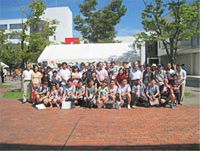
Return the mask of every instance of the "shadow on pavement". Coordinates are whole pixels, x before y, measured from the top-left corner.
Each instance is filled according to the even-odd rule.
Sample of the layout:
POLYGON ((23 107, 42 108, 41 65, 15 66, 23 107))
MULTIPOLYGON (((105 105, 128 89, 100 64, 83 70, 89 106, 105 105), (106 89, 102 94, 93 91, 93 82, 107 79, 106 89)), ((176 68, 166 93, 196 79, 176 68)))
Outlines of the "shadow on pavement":
POLYGON ((0 150, 150 150, 148 149, 159 150, 163 149, 172 150, 199 150, 199 146, 200 144, 176 144, 158 145, 135 145, 119 146, 115 145, 107 146, 95 146, 90 145, 80 146, 60 146, 42 145, 38 145, 20 144, 11 144, 1 143, 0 146, 0 150))

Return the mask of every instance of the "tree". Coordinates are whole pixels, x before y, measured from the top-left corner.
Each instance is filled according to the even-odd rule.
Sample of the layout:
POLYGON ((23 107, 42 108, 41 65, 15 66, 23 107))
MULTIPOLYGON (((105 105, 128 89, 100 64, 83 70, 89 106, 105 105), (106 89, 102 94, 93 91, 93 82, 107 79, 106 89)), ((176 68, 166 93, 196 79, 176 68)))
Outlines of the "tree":
POLYGON ((148 3, 144 0, 145 8, 142 13, 142 21, 143 27, 146 32, 142 32, 136 35, 138 41, 160 41, 163 45, 166 51, 168 58, 172 65, 176 64, 178 46, 178 42, 191 38, 194 34, 199 34, 199 7, 200 3, 199 0, 196 1, 189 4, 187 4, 185 0, 172 0, 168 1, 162 0, 152 0, 152 1, 148 3))
POLYGON ((23 69, 25 65, 29 62, 36 62, 37 59, 42 51, 43 51, 45 47, 51 43, 48 39, 48 37, 54 34, 56 27, 56 21, 54 20, 46 21, 48 20, 42 20, 41 17, 43 15, 46 8, 45 5, 44 0, 35 0, 30 3, 28 7, 28 12, 25 7, 24 7, 22 11, 26 16, 27 20, 26 21, 22 20, 22 30, 18 31, 14 31, 11 33, 7 35, 9 36, 18 35, 20 38, 20 43, 16 44, 8 43, 2 45, 4 45, 6 49, 3 50, 5 50, 2 57, 8 64, 13 66, 13 55, 15 54, 18 61, 14 62, 19 64, 22 69, 23 69))
POLYGON ((121 17, 124 16, 127 10, 125 6, 122 4, 123 0, 112 0, 108 5, 101 9, 97 10, 96 9, 97 4, 97 0, 85 0, 84 3, 79 6, 81 14, 82 15, 79 15, 74 18, 75 28, 78 31, 80 31, 84 39, 94 43, 103 42, 114 42, 114 38, 116 34, 115 27, 120 21, 121 17))

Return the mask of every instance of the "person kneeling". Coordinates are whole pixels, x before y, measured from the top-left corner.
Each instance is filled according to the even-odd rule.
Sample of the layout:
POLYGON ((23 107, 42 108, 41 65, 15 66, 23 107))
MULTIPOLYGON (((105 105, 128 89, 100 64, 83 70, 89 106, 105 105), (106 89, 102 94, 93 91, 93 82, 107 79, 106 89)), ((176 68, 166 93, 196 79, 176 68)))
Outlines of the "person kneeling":
POLYGON ((82 80, 79 80, 76 88, 75 101, 75 105, 78 105, 83 106, 83 102, 85 94, 85 86, 84 88, 82 80))
POLYGON ((47 83, 43 83, 42 86, 41 86, 37 89, 35 93, 36 93, 36 104, 44 103, 45 106, 47 106, 49 102, 49 99, 48 99, 50 91, 47 85, 49 85, 47 83))
POLYGON ((159 96, 160 92, 159 91, 159 87, 154 83, 156 83, 155 80, 151 80, 150 84, 147 88, 146 95, 148 99, 151 106, 159 106, 159 96))
POLYGON ((149 103, 147 98, 145 94, 145 86, 140 79, 137 79, 137 81, 136 85, 133 85, 132 90, 132 104, 133 102, 132 108, 136 108, 136 105, 145 106, 145 107, 149 106, 149 103))
POLYGON ((107 104, 108 98, 108 93, 107 80, 105 80, 102 82, 102 86, 100 88, 99 86, 98 93, 98 97, 97 104, 98 108, 106 107, 105 106, 106 102, 107 104))
POLYGON ((97 98, 96 95, 97 97, 97 88, 94 84, 94 81, 91 79, 89 79, 88 82, 88 86, 86 88, 86 99, 84 103, 85 103, 85 107, 87 107, 91 108, 96 106, 97 100, 96 102, 97 98))

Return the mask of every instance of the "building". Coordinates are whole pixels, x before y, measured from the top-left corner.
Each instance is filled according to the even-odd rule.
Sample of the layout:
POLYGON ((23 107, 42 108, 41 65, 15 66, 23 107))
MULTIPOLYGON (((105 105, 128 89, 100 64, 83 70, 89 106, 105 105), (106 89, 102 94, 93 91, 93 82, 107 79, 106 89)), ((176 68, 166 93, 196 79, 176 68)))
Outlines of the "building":
POLYGON ((158 64, 159 62, 158 52, 157 41, 152 42, 146 41, 145 44, 145 52, 146 56, 145 61, 146 64, 158 64))
MULTIPOLYGON (((60 43, 65 42, 65 38, 68 38, 73 37, 72 30, 73 30, 72 27, 73 19, 71 10, 67 7, 50 7, 45 10, 45 14, 41 16, 42 21, 55 20, 57 22, 55 34, 52 36, 48 37, 50 41, 54 42, 55 43, 60 43)), ((12 19, 4 20, 0 20, 0 29, 6 30, 5 31, 6 33, 10 33, 13 31, 18 31, 22 30, 22 22, 24 22, 27 20, 25 19, 20 18, 18 19, 12 19)), ((13 43, 18 43, 20 38, 18 35, 13 35, 12 37, 8 37, 8 40, 13 43)), ((36 29, 28 29, 27 34, 34 30, 36 29)))
MULTIPOLYGON (((178 44, 178 49, 177 53, 178 53, 177 57, 177 61, 176 62, 180 64, 184 64, 187 72, 187 74, 194 75, 200 75, 200 67, 199 69, 200 61, 200 37, 199 35, 195 35, 197 36, 194 36, 188 40, 180 41, 178 44)), ((168 64, 167 54, 166 56, 166 51, 164 48, 164 47, 161 42, 158 42, 158 56, 160 59, 160 63, 166 64, 167 62, 168 64)))

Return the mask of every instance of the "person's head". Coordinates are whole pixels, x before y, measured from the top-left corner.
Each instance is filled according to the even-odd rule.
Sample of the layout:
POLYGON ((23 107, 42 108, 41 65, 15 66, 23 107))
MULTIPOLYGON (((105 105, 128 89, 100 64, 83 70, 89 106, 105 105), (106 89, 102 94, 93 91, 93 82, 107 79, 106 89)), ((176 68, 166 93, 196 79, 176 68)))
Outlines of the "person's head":
POLYGON ((111 67, 114 67, 115 66, 115 62, 113 60, 111 63, 111 67))
POLYGON ((55 69, 53 72, 53 76, 56 77, 57 75, 57 71, 55 69))
POLYGON ((165 85, 169 83, 168 79, 166 78, 165 77, 164 82, 165 85))
POLYGON ((85 79, 86 79, 87 75, 86 77, 86 73, 85 71, 82 75, 82 78, 85 79))
POLYGON ((62 68, 65 69, 67 68, 67 63, 65 62, 62 63, 62 68))
POLYGON ((89 65, 90 70, 94 70, 94 66, 91 62, 89 65))
POLYGON ((113 74, 113 71, 111 71, 108 73, 110 78, 112 78, 113 74))
POLYGON ((156 64, 152 64, 152 71, 155 71, 157 67, 156 64))
POLYGON ((171 63, 168 63, 167 65, 167 69, 169 69, 170 71, 171 67, 171 63))
POLYGON ((125 78, 121 80, 121 83, 124 87, 127 83, 127 78, 126 80, 125 78))
POLYGON ((96 72, 92 72, 91 75, 92 78, 96 78, 96 72))
POLYGON ((158 71, 160 71, 162 70, 162 65, 160 64, 158 64, 158 69, 157 67, 158 71))
POLYGON ((88 82, 89 87, 92 87, 94 85, 94 81, 91 79, 89 79, 88 82))
POLYGON ((52 85, 51 86, 51 90, 54 90, 52 91, 56 90, 56 85, 54 84, 52 85))
POLYGON ((101 71, 103 68, 103 63, 101 62, 99 62, 99 67, 101 71))
POLYGON ((31 65, 29 64, 28 63, 26 69, 29 70, 31 69, 31 65))
POLYGON ((137 84, 140 85, 141 84, 141 80, 139 79, 137 79, 137 84))
POLYGON ((112 89, 115 85, 115 80, 111 80, 110 82, 110 86, 112 89))
POLYGON ((69 88, 70 87, 71 87, 73 83, 73 79, 69 79, 67 83, 69 88))
POLYGON ((72 72, 77 73, 75 72, 79 72, 79 70, 77 66, 75 66, 71 69, 73 69, 72 72))
POLYGON ((59 89, 60 87, 60 83, 58 83, 60 82, 56 83, 56 89, 59 89))
POLYGON ((49 87, 48 86, 48 84, 49 83, 46 82, 42 83, 42 87, 45 88, 49 87))
POLYGON ((123 73, 123 69, 121 67, 118 72, 121 76, 123 73))
POLYGON ((142 71, 146 70, 145 69, 144 65, 142 65, 140 66, 141 70, 142 71))
POLYGON ((137 65, 139 64, 135 64, 134 67, 134 68, 137 72, 139 66, 137 65))
POLYGON ((79 80, 77 86, 77 87, 81 88, 83 85, 83 81, 81 80, 79 80))
POLYGON ((173 78, 174 81, 178 79, 177 74, 175 74, 174 73, 173 78))
POLYGON ((80 66, 81 66, 81 70, 84 70, 85 68, 85 63, 82 62, 80 66))
POLYGON ((150 86, 154 86, 156 82, 154 81, 156 80, 151 80, 150 85, 150 86))
POLYGON ((123 62, 122 65, 124 68, 127 68, 127 64, 129 64, 127 62, 123 62))
POLYGON ((36 72, 40 71, 39 70, 39 67, 36 65, 33 66, 33 71, 36 72))
POLYGON ((182 65, 181 64, 177 64, 177 69, 179 72, 182 68, 182 65))
POLYGON ((147 72, 151 72, 151 67, 148 65, 146 68, 147 72))
POLYGON ((47 69, 48 74, 51 70, 51 67, 49 65, 47 68, 47 69))
POLYGON ((102 85, 103 88, 107 86, 107 80, 103 80, 102 85))
POLYGON ((111 65, 110 62, 107 62, 106 65, 107 68, 109 69, 111 65))

